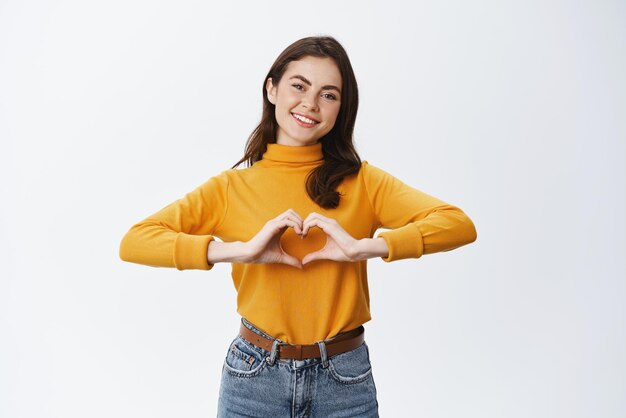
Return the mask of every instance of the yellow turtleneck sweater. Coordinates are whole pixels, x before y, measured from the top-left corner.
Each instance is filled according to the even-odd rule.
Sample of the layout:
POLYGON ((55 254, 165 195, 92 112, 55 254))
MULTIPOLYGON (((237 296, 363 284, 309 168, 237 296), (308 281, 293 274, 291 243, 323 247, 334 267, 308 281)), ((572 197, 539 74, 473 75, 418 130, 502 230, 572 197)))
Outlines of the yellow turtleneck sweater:
MULTIPOLYGON (((378 228, 390 229, 376 235, 385 240, 389 250, 388 257, 380 257, 386 262, 409 258, 418 258, 424 254, 447 251, 475 241, 477 236, 474 224, 461 209, 411 187, 364 160, 358 173, 344 180, 337 190, 342 194, 338 209, 324 209, 311 200, 305 189, 305 177, 309 171, 323 162, 322 145, 292 146, 270 143, 261 160, 247 168, 224 170, 184 196, 132 226, 121 241, 119 253, 122 260, 151 266, 209 270, 214 266, 207 262, 207 250, 210 241, 217 237, 226 242, 250 240, 271 219, 292 207, 304 220, 311 211, 333 218, 356 239, 371 238, 378 228)), ((351 262, 316 260, 299 269, 285 264, 250 264, 232 263, 232 277, 237 293, 237 313, 271 335, 291 344, 309 344, 357 327, 371 319, 370 310, 366 260, 351 262)), ((303 240, 289 227, 281 238, 282 249, 299 259, 325 246, 326 234, 319 228, 311 228, 303 240)))

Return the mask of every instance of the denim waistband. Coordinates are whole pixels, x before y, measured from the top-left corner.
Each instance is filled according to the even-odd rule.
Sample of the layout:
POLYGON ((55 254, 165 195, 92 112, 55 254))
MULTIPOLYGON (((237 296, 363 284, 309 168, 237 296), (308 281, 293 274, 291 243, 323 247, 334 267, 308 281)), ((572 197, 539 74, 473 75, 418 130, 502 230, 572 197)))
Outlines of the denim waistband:
MULTIPOLYGON (((241 319, 243 324, 248 328, 254 332, 263 336, 271 340, 277 340, 277 338, 274 337, 270 335, 251 323, 243 317, 241 319)), ((278 339, 278 342, 283 342, 282 340, 278 339)))

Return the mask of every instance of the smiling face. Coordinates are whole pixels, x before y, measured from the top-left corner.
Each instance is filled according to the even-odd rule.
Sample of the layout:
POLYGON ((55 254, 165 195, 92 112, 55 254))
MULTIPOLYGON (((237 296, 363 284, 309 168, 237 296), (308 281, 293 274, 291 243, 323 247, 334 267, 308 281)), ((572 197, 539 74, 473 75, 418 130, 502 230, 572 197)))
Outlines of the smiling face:
POLYGON ((275 115, 278 126, 276 143, 293 146, 302 146, 315 144, 334 127, 341 105, 341 93, 342 79, 340 71, 333 59, 326 57, 322 58, 310 56, 306 56, 299 60, 290 62, 277 86, 273 85, 271 77, 266 81, 266 88, 268 100, 275 105, 275 115))

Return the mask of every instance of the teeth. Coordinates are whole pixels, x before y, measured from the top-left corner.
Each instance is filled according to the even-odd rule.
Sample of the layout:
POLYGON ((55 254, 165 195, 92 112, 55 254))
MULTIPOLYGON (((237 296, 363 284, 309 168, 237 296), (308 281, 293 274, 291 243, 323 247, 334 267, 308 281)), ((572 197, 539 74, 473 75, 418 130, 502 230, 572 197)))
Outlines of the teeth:
POLYGON ((305 122, 306 123, 312 124, 316 123, 316 122, 312 120, 302 116, 295 114, 293 114, 293 116, 300 120, 305 122))

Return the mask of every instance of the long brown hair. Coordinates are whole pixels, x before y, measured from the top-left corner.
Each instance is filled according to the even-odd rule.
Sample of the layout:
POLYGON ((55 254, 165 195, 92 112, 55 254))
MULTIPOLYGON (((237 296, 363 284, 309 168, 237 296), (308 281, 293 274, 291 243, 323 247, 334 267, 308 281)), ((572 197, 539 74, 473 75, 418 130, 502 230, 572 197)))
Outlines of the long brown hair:
POLYGON ((278 127, 275 116, 275 107, 268 99, 266 93, 266 82, 271 76, 274 87, 278 85, 289 63, 308 56, 333 58, 339 69, 342 77, 342 93, 340 109, 333 128, 321 139, 324 162, 309 173, 306 178, 306 187, 308 195, 322 208, 335 208, 339 206, 340 194, 335 190, 345 177, 358 172, 361 165, 361 160, 353 145, 353 133, 358 107, 358 87, 350 61, 344 48, 336 39, 330 36, 313 36, 300 39, 287 47, 277 58, 264 79, 262 90, 263 104, 262 119, 247 140, 244 155, 232 168, 236 167, 245 161, 249 167, 261 159, 269 143, 275 143, 278 127))

